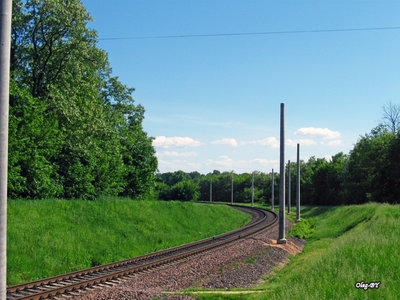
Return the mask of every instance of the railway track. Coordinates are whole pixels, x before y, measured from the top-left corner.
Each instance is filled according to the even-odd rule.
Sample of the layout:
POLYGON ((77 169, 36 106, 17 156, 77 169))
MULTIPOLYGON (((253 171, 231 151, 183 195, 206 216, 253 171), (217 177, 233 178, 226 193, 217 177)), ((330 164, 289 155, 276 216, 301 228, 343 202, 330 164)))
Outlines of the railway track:
POLYGON ((86 288, 104 283, 162 265, 183 259, 188 257, 226 244, 236 240, 253 234, 265 228, 271 227, 277 223, 278 216, 273 212, 257 208, 233 205, 233 207, 252 215, 252 220, 246 225, 238 229, 223 234, 187 244, 120 261, 78 271, 21 284, 7 287, 7 299, 44 299, 57 297, 81 290, 86 288))

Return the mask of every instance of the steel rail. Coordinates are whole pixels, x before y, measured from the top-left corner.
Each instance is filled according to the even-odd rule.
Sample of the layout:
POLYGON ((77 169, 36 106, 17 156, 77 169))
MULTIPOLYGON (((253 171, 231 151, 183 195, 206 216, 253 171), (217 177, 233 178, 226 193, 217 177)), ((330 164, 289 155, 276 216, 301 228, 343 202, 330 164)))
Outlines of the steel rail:
POLYGON ((265 228, 271 227, 277 223, 278 217, 274 212, 252 207, 233 205, 228 205, 246 212, 252 214, 252 220, 246 225, 235 230, 209 238, 159 251, 144 255, 99 266, 30 282, 7 287, 7 299, 44 299, 62 295, 106 282, 112 280, 136 273, 165 264, 180 260, 199 253, 221 246, 236 240, 253 234, 265 228), (271 221, 267 216, 270 215, 271 221))

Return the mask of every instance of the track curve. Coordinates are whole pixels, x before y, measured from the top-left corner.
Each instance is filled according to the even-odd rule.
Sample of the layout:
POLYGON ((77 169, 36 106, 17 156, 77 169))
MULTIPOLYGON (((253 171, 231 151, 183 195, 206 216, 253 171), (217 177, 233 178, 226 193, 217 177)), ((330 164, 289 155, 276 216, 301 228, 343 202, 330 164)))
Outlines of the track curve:
POLYGON ((276 213, 272 211, 252 207, 235 205, 228 205, 252 215, 252 220, 244 226, 232 231, 226 233, 190 243, 132 258, 95 267, 30 282, 7 287, 7 299, 44 299, 58 296, 79 290, 132 274, 136 273, 178 260, 215 248, 256 233, 266 228, 272 227, 277 223, 278 217, 276 213))

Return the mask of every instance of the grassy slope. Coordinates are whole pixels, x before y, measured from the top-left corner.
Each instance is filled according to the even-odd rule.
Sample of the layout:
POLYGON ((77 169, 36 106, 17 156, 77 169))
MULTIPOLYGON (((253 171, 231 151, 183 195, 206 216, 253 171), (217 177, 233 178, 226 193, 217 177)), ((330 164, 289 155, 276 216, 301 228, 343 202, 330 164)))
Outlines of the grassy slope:
MULTIPOLYGON (((266 293, 241 296, 203 296, 199 298, 226 299, 338 299, 398 299, 400 292, 400 206, 383 204, 369 203, 370 204, 325 208, 321 207, 303 209, 303 217, 310 218, 315 225, 315 233, 308 239, 303 253, 293 258, 289 264, 275 275, 268 278, 264 284, 258 288, 264 289, 266 293), (355 288, 355 283, 361 281, 367 282, 381 281, 380 289, 376 290, 365 290, 355 288)), ((295 214, 291 214, 292 219, 295 214)))
POLYGON ((113 198, 90 202, 79 200, 58 200, 54 199, 38 200, 8 200, 7 273, 7 284, 13 284, 42 278, 127 258, 186 243, 221 233, 240 227, 250 220, 250 216, 246 214, 230 208, 221 206, 211 206, 193 203, 150 201, 134 201, 127 199, 117 199, 113 198))

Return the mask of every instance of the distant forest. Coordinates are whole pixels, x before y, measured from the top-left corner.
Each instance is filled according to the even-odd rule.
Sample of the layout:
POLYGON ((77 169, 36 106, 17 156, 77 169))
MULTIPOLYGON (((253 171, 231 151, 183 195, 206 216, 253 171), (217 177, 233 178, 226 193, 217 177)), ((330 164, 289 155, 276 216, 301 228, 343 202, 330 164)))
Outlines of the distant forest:
MULTIPOLYGON (((372 201, 379 202, 400 203, 400 131, 386 122, 360 138, 348 155, 341 152, 335 155, 329 161, 324 158, 311 157, 307 162, 300 161, 301 204, 322 205, 358 204, 372 201)), ((212 180, 213 193, 212 197, 213 201, 231 202, 231 185, 233 176, 234 196, 234 203, 251 202, 252 184, 252 174, 247 173, 241 174, 215 171, 206 175, 202 175, 197 172, 185 173, 181 171, 157 174, 157 181, 156 185, 159 199, 166 200, 172 199, 186 201, 195 200, 210 201, 210 181, 212 180)), ((254 177, 254 202, 271 204, 272 173, 255 172, 254 177)), ((296 189, 297 163, 291 162, 291 198, 293 205, 296 200, 296 189)), ((275 205, 279 200, 279 174, 274 174, 274 183, 275 205)), ((286 191, 288 182, 286 178, 286 191)))

